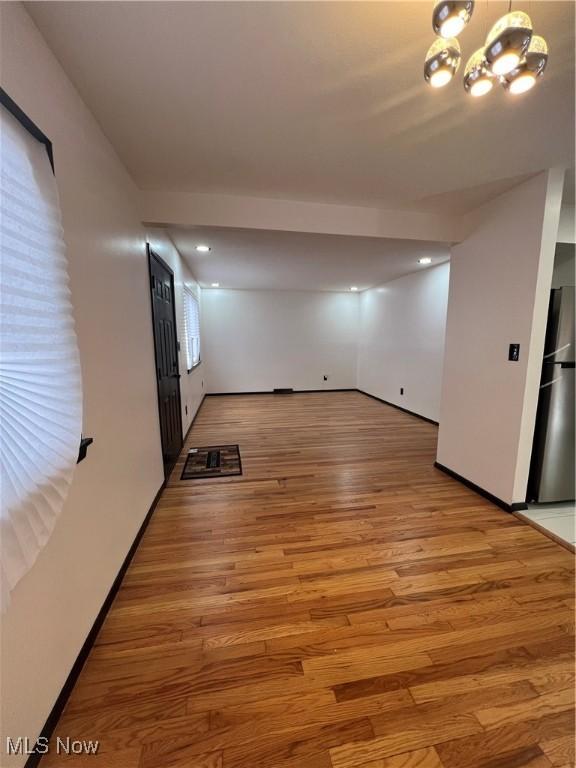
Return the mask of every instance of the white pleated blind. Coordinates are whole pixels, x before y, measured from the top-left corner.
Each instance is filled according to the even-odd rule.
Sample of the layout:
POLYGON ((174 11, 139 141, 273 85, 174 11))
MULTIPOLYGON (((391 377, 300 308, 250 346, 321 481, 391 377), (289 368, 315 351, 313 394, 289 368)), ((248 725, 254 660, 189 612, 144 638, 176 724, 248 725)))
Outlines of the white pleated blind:
POLYGON ((4 107, 0 107, 0 499, 0 568, 2 607, 7 605, 10 591, 30 568, 50 536, 67 494, 78 455, 81 432, 82 406, 80 366, 68 283, 67 266, 56 183, 45 147, 23 128, 4 107))
POLYGON ((185 332, 185 342, 187 369, 189 370, 200 362, 200 320, 198 300, 189 288, 184 287, 184 310, 185 332))

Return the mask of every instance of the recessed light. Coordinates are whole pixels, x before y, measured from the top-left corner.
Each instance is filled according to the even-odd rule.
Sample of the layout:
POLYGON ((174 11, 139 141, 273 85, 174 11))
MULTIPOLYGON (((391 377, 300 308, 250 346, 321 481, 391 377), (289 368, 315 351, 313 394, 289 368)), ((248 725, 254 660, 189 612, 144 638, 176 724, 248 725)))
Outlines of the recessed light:
POLYGON ((211 287, 213 288, 217 288, 221 285, 217 282, 213 282, 212 284, 211 282, 211 287))
POLYGON ((425 257, 418 259, 418 263, 423 265, 427 265, 432 263, 432 259, 429 257, 425 257))
POLYGON ((205 253, 210 251, 211 250, 210 246, 203 244, 199 244, 195 246, 195 250, 198 252, 205 253))
POLYGON ((350 291, 354 292, 358 291, 358 287, 356 286, 351 286, 350 289, 350 291))

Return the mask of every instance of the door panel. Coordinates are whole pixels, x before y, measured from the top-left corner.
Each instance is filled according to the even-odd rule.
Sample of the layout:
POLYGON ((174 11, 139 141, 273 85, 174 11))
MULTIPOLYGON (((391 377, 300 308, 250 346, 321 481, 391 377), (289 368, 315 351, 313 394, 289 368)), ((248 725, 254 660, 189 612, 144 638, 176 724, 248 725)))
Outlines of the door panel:
POLYGON ((575 287, 566 286, 559 289, 554 289, 551 293, 551 297, 544 358, 545 362, 575 362, 575 325, 574 321, 575 305, 575 287))
POLYGON ((575 369, 567 364, 544 363, 543 369, 535 433, 535 439, 529 487, 529 500, 541 503, 559 502, 573 500, 575 491, 575 369))
POLYGON ((159 416, 163 458, 166 476, 174 464, 181 450, 183 440, 182 436, 178 357, 178 348, 175 313, 173 273, 155 253, 148 251, 152 307, 159 416))

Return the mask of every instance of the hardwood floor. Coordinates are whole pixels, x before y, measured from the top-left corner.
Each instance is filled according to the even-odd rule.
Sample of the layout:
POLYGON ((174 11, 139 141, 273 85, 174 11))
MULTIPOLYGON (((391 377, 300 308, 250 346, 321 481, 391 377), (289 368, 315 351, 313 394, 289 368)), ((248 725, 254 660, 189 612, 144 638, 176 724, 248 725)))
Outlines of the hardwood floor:
POLYGON ((433 467, 437 427, 356 393, 338 393, 206 398, 188 440, 188 446, 240 443, 244 476, 213 480, 179 481, 183 458, 175 469, 57 729, 57 735, 101 740, 97 757, 44 757, 42 768, 62 765, 95 768, 519 768, 574 767, 573 556, 534 529, 496 507, 433 467))

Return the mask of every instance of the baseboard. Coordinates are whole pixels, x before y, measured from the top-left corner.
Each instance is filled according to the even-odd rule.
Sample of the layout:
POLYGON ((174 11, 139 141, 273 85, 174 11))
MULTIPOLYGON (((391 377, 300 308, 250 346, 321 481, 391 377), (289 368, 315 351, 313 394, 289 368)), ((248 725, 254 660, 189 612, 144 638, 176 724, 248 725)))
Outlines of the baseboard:
POLYGON ((408 414, 416 417, 422 420, 435 425, 438 426, 439 422, 424 416, 418 413, 376 396, 366 392, 360 389, 355 390, 364 395, 377 401, 390 406, 396 409, 408 414))
MULTIPOLYGON (((247 395, 266 395, 285 396, 287 394, 275 392, 272 390, 263 390, 261 391, 226 392, 207 393, 206 397, 238 396, 247 395)), ((288 393, 291 395, 301 394, 320 393, 345 392, 352 392, 359 391, 354 388, 334 388, 332 389, 314 389, 294 390, 288 393)))
MULTIPOLYGON (((107 595, 75 661, 55 703, 40 733, 37 745, 46 744, 53 734, 59 720, 106 617, 120 587, 121 583, 153 514, 165 486, 164 482, 156 495, 140 527, 107 595)), ((24 768, 36 768, 43 755, 39 752, 29 755, 24 768)))
POLYGON ((433 464, 438 469, 477 493, 486 499, 508 512, 520 512, 528 508, 526 503, 514 503, 510 504, 504 501, 447 467, 436 461, 433 464))

